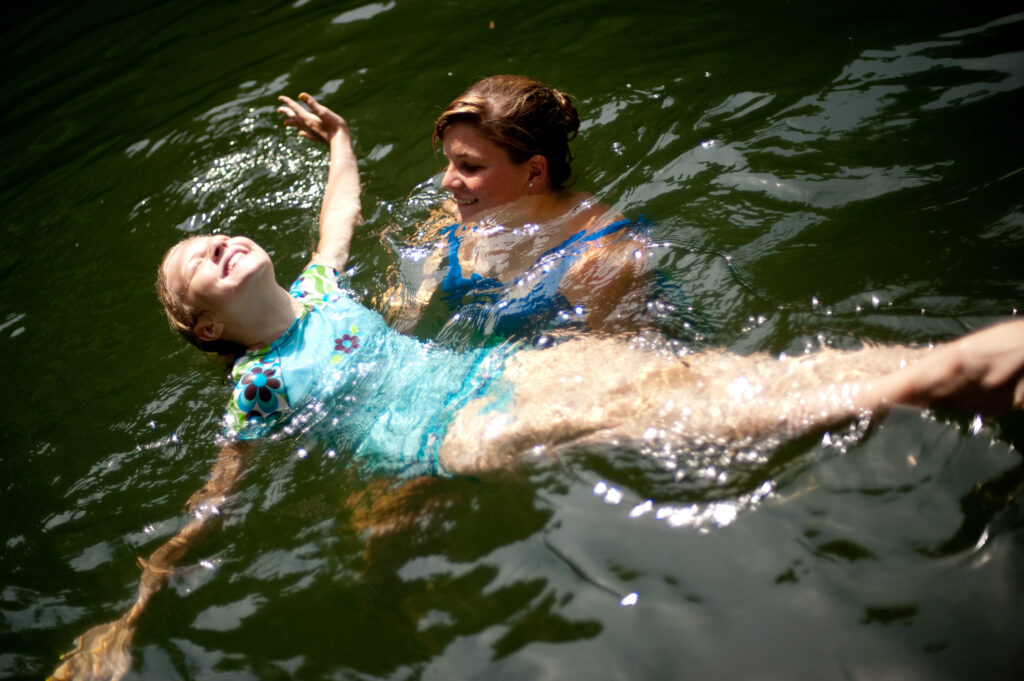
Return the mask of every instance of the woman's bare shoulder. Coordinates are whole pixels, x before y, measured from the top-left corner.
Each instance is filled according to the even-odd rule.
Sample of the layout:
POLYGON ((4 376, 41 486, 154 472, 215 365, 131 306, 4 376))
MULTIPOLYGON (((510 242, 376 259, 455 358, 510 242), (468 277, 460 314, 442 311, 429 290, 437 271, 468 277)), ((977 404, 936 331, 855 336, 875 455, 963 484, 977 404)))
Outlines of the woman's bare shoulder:
POLYGON ((563 200, 574 227, 591 231, 602 228, 615 222, 625 219, 623 215, 612 207, 587 192, 572 192, 563 200))

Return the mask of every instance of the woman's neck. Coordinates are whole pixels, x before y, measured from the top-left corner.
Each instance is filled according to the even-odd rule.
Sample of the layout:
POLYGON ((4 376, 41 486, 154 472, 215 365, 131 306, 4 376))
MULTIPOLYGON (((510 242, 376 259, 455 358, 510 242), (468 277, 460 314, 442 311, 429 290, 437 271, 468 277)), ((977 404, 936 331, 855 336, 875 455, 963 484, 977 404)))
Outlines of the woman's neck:
POLYGON ((548 234, 565 231, 571 233, 592 222, 590 205, 591 195, 581 192, 567 190, 524 196, 497 209, 492 213, 478 222, 472 221, 463 226, 469 228, 489 225, 499 225, 507 229, 517 229, 532 225, 542 225, 541 232, 548 234))
POLYGON ((577 205, 588 198, 588 194, 566 190, 552 191, 541 194, 524 197, 526 201, 522 213, 524 223, 535 223, 539 224, 565 222, 570 222, 577 205))

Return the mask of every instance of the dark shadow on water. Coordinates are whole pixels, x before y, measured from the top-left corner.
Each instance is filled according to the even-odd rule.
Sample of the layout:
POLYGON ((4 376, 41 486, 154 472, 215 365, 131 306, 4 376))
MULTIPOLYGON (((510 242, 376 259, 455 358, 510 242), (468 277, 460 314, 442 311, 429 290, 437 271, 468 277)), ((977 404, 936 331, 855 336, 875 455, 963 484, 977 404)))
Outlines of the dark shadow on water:
MULTIPOLYGON (((1019 532, 1024 526, 1024 505, 1020 502, 1024 491, 1024 461, 989 480, 980 481, 960 502, 964 522, 953 536, 937 546, 921 550, 923 554, 934 557, 949 556, 976 549, 986 533, 1019 532)), ((999 435, 1010 441, 1019 452, 1024 450, 1024 414, 1016 414, 1002 417, 999 421, 999 435)))

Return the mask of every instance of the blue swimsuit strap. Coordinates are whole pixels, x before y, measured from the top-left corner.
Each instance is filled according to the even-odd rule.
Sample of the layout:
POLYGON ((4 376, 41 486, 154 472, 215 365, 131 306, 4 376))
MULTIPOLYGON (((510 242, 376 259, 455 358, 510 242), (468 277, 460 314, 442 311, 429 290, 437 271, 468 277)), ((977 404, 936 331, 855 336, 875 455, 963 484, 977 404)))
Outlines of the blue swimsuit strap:
POLYGON ((558 252, 576 243, 584 243, 594 241, 619 231, 626 229, 632 222, 627 219, 623 219, 612 223, 601 229, 595 232, 587 233, 585 228, 572 235, 556 247, 550 249, 537 258, 538 262, 548 256, 558 252))
MULTIPOLYGON (((505 285, 497 279, 483 277, 477 273, 473 273, 468 279, 463 277, 458 255, 460 240, 454 235, 460 224, 456 223, 442 231, 447 238, 449 249, 448 260, 449 267, 446 275, 442 283, 442 289, 449 293, 462 290, 492 288, 499 288, 505 285)), ((551 255, 559 252, 575 244, 591 242, 625 229, 631 225, 632 221, 628 219, 622 219, 594 232, 588 233, 585 228, 575 233, 558 245, 546 251, 537 258, 537 262, 551 255)))

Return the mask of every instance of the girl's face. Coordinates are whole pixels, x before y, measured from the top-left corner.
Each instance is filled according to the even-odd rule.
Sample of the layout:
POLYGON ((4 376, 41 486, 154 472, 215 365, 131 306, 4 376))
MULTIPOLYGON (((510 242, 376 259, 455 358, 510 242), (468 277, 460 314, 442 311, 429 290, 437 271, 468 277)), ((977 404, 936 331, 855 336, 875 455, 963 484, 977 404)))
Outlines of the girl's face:
POLYGON ((487 139, 472 124, 461 122, 451 125, 445 132, 442 141, 444 154, 449 161, 441 186, 451 193, 457 205, 460 221, 479 219, 492 210, 524 196, 527 191, 530 180, 530 169, 528 163, 518 164, 513 163, 506 151, 487 139))
POLYGON ((180 296, 183 302, 201 314, 208 313, 222 319, 230 319, 232 313, 245 301, 247 292, 253 289, 252 283, 269 271, 273 280, 273 267, 269 255, 253 240, 241 236, 212 235, 191 238, 179 244, 166 258, 164 268, 168 287, 180 296))

